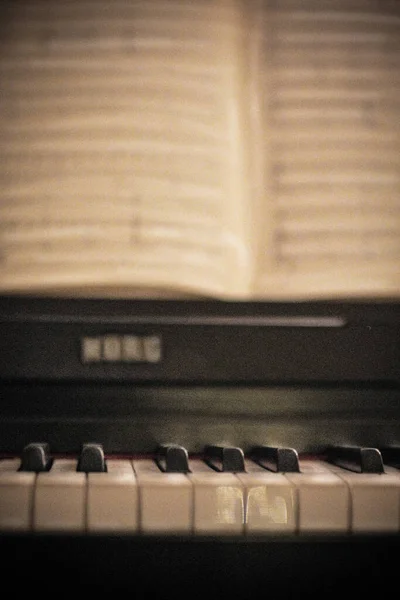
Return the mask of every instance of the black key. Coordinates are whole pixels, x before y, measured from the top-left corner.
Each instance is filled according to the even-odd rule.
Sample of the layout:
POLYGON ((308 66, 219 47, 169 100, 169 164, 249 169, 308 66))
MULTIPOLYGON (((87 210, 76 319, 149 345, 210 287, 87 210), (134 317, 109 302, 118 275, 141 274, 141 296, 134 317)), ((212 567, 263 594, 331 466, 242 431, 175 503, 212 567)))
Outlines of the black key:
POLYGON ((49 444, 45 443, 30 443, 23 448, 21 459, 20 471, 33 472, 42 472, 49 471, 52 464, 52 460, 49 455, 49 444))
POLYGON ((347 446, 341 447, 333 447, 328 449, 327 455, 328 461, 338 466, 351 471, 359 473, 384 473, 384 468, 381 454, 379 449, 371 448, 347 446))
POLYGON ((95 443, 88 443, 83 445, 78 462, 77 471, 82 472, 88 473, 105 472, 107 471, 103 448, 101 444, 95 443))
POLYGON ((261 446, 254 448, 251 454, 251 458, 261 466, 266 469, 275 472, 285 473, 286 472, 300 472, 298 454, 296 450, 292 448, 278 447, 261 446))
POLYGON ((161 471, 169 473, 188 473, 189 471, 188 451, 182 446, 175 444, 166 444, 159 447, 156 454, 156 461, 161 471))
POLYGON ((400 446, 390 446, 392 447, 387 447, 380 449, 383 460, 384 464, 400 469, 400 446))
POLYGON ((217 471, 224 472, 245 472, 244 455, 243 450, 237 447, 223 446, 207 446, 205 449, 204 456, 205 462, 212 468, 217 471))

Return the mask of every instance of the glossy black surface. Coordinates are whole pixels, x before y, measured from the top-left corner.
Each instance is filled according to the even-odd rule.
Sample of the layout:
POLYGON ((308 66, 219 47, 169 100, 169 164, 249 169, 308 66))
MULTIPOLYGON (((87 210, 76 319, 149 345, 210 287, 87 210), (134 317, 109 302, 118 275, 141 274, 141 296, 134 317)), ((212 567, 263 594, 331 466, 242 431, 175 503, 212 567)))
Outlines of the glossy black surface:
POLYGON ((103 447, 102 448, 102 444, 96 443, 87 443, 83 445, 80 453, 77 466, 77 471, 80 472, 91 473, 102 472, 106 472, 107 470, 103 447))
POLYGON ((385 472, 381 453, 378 448, 371 448, 351 446, 339 446, 335 447, 329 448, 327 452, 327 457, 330 462, 338 466, 351 471, 359 473, 373 473, 377 474, 385 472))
POLYGON ((50 449, 49 444, 32 442, 23 447, 21 454, 21 462, 20 471, 29 472, 44 472, 49 470, 51 466, 50 449))
POLYGON ((159 446, 156 452, 156 461, 161 471, 168 473, 189 473, 189 459, 187 450, 183 447, 176 444, 167 444, 159 446))
POLYGON ((299 463, 299 459, 297 450, 293 448, 274 447, 264 446, 258 446, 251 451, 251 457, 262 467, 275 472, 300 472, 299 463))
POLYGON ((206 462, 210 467, 219 472, 227 472, 236 473, 245 471, 244 460, 244 453, 241 448, 229 446, 209 445, 205 447, 204 454, 204 458, 206 462))

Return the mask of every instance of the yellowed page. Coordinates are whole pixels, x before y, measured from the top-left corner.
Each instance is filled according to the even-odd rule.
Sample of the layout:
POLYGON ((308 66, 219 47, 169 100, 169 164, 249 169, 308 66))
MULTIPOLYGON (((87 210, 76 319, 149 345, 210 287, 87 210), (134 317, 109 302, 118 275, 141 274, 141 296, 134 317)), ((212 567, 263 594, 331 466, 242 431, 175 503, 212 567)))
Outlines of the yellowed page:
POLYGON ((173 295, 182 293, 240 297, 247 293, 252 262, 248 247, 250 224, 243 103, 246 93, 243 46, 245 37, 241 3, 234 0, 129 1, 84 0, 28 1, 2 3, 2 35, 0 41, 0 291, 48 291, 133 295, 142 288, 164 290, 173 295))
POLYGON ((264 158, 263 181, 264 196, 259 229, 259 266, 255 290, 256 297, 281 299, 364 297, 400 297, 400 3, 396 1, 342 0, 282 0, 275 2, 265 0, 258 3, 258 19, 254 28, 260 40, 260 119, 263 141, 260 151, 264 158))

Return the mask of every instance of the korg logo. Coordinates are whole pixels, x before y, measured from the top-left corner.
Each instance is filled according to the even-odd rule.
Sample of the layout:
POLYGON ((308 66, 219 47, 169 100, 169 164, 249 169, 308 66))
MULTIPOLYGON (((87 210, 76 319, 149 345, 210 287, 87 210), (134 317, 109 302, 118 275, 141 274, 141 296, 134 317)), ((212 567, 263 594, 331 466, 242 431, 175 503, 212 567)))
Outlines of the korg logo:
POLYGON ((162 358, 162 350, 161 337, 157 335, 110 334, 96 336, 86 336, 81 339, 81 361, 86 364, 103 362, 110 363, 159 363, 162 358))

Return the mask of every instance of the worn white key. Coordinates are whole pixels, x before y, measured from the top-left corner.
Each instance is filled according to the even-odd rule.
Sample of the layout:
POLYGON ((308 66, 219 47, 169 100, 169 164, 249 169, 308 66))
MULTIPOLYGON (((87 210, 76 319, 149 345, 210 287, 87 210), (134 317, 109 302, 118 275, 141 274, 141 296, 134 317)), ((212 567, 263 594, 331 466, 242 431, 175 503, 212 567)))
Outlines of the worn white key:
POLYGON ((137 483, 131 462, 127 460, 115 460, 107 459, 107 472, 88 473, 87 504, 87 531, 106 531, 135 532, 138 527, 138 494, 137 483))
POLYGON ((300 533, 309 532, 348 532, 350 525, 350 496, 347 484, 321 462, 317 461, 300 460, 300 473, 288 473, 284 475, 296 486, 298 505, 298 529, 300 533))
POLYGON ((385 467, 385 473, 357 473, 330 464, 329 469, 349 485, 351 499, 351 532, 395 532, 400 530, 400 477, 391 467, 385 467))
POLYGON ((244 530, 244 486, 236 474, 224 472, 216 472, 200 460, 192 460, 190 464, 191 473, 188 475, 194 486, 194 534, 241 534, 244 530))
POLYGON ((270 472, 249 461, 245 463, 246 472, 236 474, 244 487, 245 497, 245 531, 249 533, 259 532, 294 532, 296 528, 297 503, 295 489, 295 485, 282 474, 270 472))
POLYGON ((144 460, 132 461, 138 484, 140 508, 140 530, 145 533, 192 533, 192 485, 186 474, 180 473, 166 473, 161 471, 153 460, 143 459, 144 460))
POLYGON ((0 461, 0 530, 28 531, 31 527, 33 500, 33 494, 36 477, 36 473, 26 472, 19 472, 20 463, 20 459, 6 459, 0 461))
POLYGON ((76 472, 77 460, 59 459, 54 461, 50 471, 38 473, 34 501, 33 528, 37 531, 84 531, 86 515, 86 473, 76 472))

